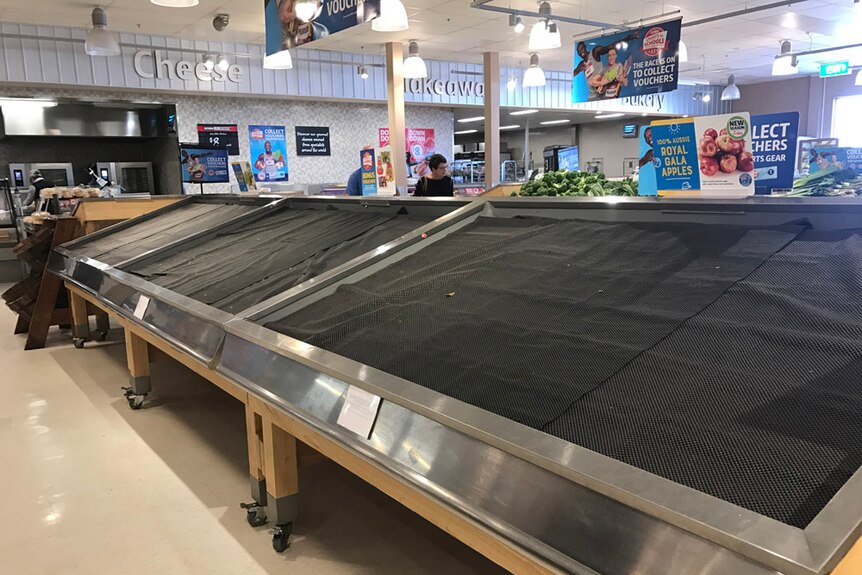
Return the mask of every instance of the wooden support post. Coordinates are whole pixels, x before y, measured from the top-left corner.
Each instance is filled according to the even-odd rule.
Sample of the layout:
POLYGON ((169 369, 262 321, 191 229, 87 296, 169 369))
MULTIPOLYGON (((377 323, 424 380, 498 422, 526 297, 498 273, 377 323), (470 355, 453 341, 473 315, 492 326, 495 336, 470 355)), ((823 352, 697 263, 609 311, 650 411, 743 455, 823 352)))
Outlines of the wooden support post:
POLYGON ((266 514, 271 523, 278 525, 286 525, 292 523, 298 515, 298 495, 299 489, 298 478, 296 438, 276 425, 265 411, 262 416, 264 470, 266 483, 267 507, 266 514))
POLYGON ((396 188, 399 195, 407 195, 406 134, 405 129, 404 81, 402 72, 403 62, 403 45, 399 42, 388 42, 386 48, 388 122, 393 168, 396 188))
POLYGON ((90 336, 90 327, 89 322, 87 301, 75 292, 71 290, 68 290, 69 303, 71 310, 72 319, 73 335, 77 340, 88 340, 90 336))
POLYGON ((263 422, 261 416, 247 403, 245 409, 250 481, 252 496, 255 502, 262 506, 266 505, 267 501, 266 486, 266 479, 264 467, 264 445, 263 422))
POLYGON ((150 373, 148 343, 143 339, 127 327, 125 331, 125 338, 128 366, 130 373, 131 390, 134 395, 143 396, 151 391, 150 373))

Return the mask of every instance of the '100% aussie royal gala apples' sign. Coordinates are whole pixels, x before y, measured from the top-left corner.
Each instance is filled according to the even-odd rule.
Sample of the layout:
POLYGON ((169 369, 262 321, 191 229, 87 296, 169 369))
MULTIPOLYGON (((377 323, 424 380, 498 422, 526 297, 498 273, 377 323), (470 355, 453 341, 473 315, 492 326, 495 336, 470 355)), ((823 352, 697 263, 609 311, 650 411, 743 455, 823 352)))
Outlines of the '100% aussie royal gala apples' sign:
POLYGON ((751 126, 749 113, 733 114, 657 121, 652 124, 653 147, 657 186, 660 195, 680 195, 726 197, 740 197, 754 194, 754 158, 750 148, 751 126))

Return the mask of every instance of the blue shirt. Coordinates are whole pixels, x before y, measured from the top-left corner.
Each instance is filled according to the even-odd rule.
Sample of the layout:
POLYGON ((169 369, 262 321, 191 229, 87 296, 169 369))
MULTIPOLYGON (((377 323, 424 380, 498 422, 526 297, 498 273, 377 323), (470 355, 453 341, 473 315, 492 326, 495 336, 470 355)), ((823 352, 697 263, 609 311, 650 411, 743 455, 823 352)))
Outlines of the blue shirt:
POLYGON ((358 168, 350 175, 347 183, 346 190, 348 195, 353 196, 362 196, 361 173, 361 169, 358 168))

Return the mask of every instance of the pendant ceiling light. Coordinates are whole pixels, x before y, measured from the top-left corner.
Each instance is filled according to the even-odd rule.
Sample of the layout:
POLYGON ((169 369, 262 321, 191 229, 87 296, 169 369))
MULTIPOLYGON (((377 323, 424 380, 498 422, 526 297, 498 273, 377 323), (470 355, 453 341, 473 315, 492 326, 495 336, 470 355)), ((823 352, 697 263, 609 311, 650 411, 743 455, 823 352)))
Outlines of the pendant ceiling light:
POLYGON ((227 71, 230 65, 228 60, 226 56, 222 55, 219 59, 218 64, 219 69, 223 71, 227 71))
POLYGON ((283 50, 266 56, 264 57, 263 68, 273 70, 292 69, 293 67, 292 58, 289 50, 283 50))
POLYGON ((742 97, 741 96, 740 91, 738 87, 735 83, 735 76, 731 74, 728 78, 728 84, 722 92, 721 97, 721 101, 738 100, 742 97))
POLYGON ((106 11, 99 7, 93 9, 91 16, 93 28, 88 31, 85 42, 85 50, 88 55, 101 57, 106 56, 120 56, 121 50, 116 35, 108 31, 106 11))
POLYGON ((780 52, 773 62, 772 71, 773 76, 791 75, 797 73, 797 58, 795 55, 791 55, 791 43, 787 40, 783 40, 781 43, 780 52))
POLYGON ((551 21, 552 14, 550 4, 546 1, 542 1, 538 11, 541 16, 540 20, 534 24, 531 30, 529 41, 529 48, 531 51, 553 49, 561 47, 561 39, 559 30, 556 24, 551 21))
POLYGON ((394 32, 407 30, 409 26, 406 10, 404 6, 400 0, 381 0, 380 7, 380 15, 372 21, 372 30, 379 32, 394 32))
POLYGON ((509 26, 513 28, 514 32, 518 33, 518 34, 522 33, 525 28, 525 26, 522 21, 520 15, 510 14, 509 17, 509 26))
POLYGON ((322 3, 318 6, 317 0, 299 0, 295 5, 295 14, 302 22, 307 22, 317 17, 321 13, 322 7, 322 3))
POLYGON ((408 56, 404 61, 402 71, 403 77, 408 79, 419 78, 425 78, 428 76, 426 64, 419 54, 418 43, 414 40, 409 41, 408 56))
POLYGON ((544 86, 546 82, 545 73, 539 65, 539 59, 536 53, 530 55, 530 67, 525 71, 522 83, 523 87, 537 87, 544 86))
POLYGON ((357 69, 357 73, 360 77, 362 80, 366 80, 369 76, 366 66, 362 65, 360 65, 357 69))
POLYGON ((678 60, 680 63, 689 61, 688 60, 687 46, 681 39, 678 45, 678 60))
POLYGON ((205 67, 207 71, 212 71, 215 65, 215 57, 211 54, 205 54, 203 62, 205 67))
POLYGON ((150 0, 152 4, 153 4, 165 7, 180 8, 184 8, 197 6, 199 4, 199 0, 150 0))

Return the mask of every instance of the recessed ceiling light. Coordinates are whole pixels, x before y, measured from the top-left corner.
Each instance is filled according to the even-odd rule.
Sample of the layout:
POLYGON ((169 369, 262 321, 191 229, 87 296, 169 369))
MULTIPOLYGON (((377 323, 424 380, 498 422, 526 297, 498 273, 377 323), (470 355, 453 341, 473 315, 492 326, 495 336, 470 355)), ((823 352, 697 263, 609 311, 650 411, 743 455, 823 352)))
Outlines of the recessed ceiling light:
POLYGON ((529 109, 525 110, 521 110, 515 111, 510 113, 510 115, 515 116, 533 114, 539 112, 539 110, 535 109, 529 109))
POLYGON ((462 118, 457 120, 458 123, 467 123, 472 122, 483 121, 484 120, 484 116, 476 116, 478 117, 474 117, 462 118))
POLYGON ((151 3, 159 6, 179 8, 198 6, 200 0, 151 0, 151 3))
POLYGON ((792 12, 787 12, 782 18, 781 23, 782 27, 794 29, 798 27, 798 20, 796 14, 792 12))
POLYGON ((568 123, 571 121, 568 119, 561 119, 557 120, 553 120, 540 122, 541 125, 551 125, 568 123))
POLYGON ((520 125, 508 125, 504 126, 500 126, 499 130, 508 130, 520 128, 520 125))
POLYGON ((608 114, 599 114, 594 117, 597 119, 607 119, 612 118, 621 117, 625 115, 624 113, 610 113, 608 114))
POLYGON ((478 132, 479 131, 475 129, 471 129, 469 130, 455 131, 454 134, 456 135, 460 135, 474 133, 478 132))

